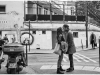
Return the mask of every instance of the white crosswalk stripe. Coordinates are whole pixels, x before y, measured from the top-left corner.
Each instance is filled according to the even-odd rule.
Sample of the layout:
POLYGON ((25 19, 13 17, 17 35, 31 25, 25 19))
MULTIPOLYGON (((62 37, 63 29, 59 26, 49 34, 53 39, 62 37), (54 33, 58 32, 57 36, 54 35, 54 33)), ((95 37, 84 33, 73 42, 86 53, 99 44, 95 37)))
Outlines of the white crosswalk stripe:
POLYGON ((77 58, 75 56, 72 58, 78 61, 79 62, 83 62, 81 61, 77 58))
POLYGON ((78 53, 77 54, 79 55, 95 63, 97 63, 97 61, 90 59, 90 58, 78 53))
POLYGON ((86 62, 90 62, 89 61, 80 56, 75 54, 74 56, 75 56, 81 59, 86 62))
MULTIPOLYGON (((73 56, 73 60, 74 59, 78 62, 83 62, 81 61, 87 62, 91 62, 96 63, 98 62, 94 60, 89 58, 89 57, 86 56, 79 53, 75 53, 73 56)), ((69 57, 65 54, 64 53, 63 61, 65 62, 69 61, 68 58, 69 57)))

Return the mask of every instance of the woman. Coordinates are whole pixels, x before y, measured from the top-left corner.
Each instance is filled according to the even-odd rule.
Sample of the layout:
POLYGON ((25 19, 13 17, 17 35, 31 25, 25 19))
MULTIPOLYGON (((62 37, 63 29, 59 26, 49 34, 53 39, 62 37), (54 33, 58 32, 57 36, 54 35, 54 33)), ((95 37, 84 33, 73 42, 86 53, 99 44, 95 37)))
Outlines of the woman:
POLYGON ((61 71, 66 71, 64 70, 63 70, 61 64, 63 57, 63 51, 61 46, 61 42, 65 40, 64 39, 62 33, 62 28, 61 27, 57 29, 57 43, 60 44, 61 56, 60 54, 58 59, 57 66, 57 74, 65 74, 61 71))

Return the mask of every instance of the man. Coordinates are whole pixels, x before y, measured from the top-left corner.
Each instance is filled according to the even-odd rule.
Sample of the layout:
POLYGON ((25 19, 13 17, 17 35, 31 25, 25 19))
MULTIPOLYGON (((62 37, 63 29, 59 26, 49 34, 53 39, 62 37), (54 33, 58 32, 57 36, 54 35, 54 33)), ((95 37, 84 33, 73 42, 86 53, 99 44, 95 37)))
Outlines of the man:
POLYGON ((73 57, 73 53, 77 52, 76 51, 75 45, 74 42, 72 33, 69 31, 69 26, 65 24, 64 26, 63 24, 63 33, 66 43, 68 43, 68 49, 66 53, 66 55, 67 53, 69 58, 70 64, 70 68, 67 69, 66 72, 70 72, 74 70, 74 66, 73 57))
POLYGON ((90 37, 90 44, 92 44, 92 48, 95 48, 96 40, 96 35, 92 32, 91 36, 90 37))
POLYGON ((2 46, 3 46, 5 42, 1 39, 1 34, 0 37, 0 68, 1 70, 1 65, 4 60, 3 55, 2 46))
POLYGON ((6 33, 3 39, 5 42, 6 45, 9 41, 7 35, 6 33))

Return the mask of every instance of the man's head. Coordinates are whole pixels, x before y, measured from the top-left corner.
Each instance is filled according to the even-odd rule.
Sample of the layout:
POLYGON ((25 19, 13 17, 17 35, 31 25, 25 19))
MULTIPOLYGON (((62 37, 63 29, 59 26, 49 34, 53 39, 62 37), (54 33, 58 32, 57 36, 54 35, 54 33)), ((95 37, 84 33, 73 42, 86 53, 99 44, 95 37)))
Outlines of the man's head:
POLYGON ((64 31, 68 32, 69 30, 69 26, 66 24, 64 24, 63 27, 64 31))

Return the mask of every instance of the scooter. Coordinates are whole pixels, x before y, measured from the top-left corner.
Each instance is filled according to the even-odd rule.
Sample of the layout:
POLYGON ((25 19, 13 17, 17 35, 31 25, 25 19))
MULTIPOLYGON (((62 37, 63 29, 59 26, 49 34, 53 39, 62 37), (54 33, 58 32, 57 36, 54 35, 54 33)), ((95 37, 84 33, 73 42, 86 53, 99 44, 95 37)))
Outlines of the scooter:
POLYGON ((6 44, 3 46, 3 50, 4 54, 7 54, 8 55, 7 66, 6 64, 7 69, 7 73, 10 74, 18 74, 16 73, 20 74, 18 73, 24 69, 22 68, 26 66, 23 65, 24 61, 21 59, 23 58, 24 46, 18 43, 9 43, 11 44, 6 44))

